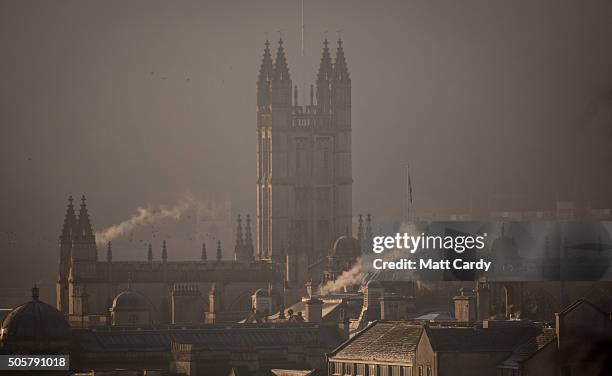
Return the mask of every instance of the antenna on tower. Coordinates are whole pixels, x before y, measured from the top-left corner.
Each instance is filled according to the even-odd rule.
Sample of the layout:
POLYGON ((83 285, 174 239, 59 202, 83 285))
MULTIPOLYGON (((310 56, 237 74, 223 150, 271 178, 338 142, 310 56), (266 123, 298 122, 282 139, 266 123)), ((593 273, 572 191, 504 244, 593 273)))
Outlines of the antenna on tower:
POLYGON ((303 58, 304 54, 304 0, 301 0, 301 44, 301 55, 303 58))

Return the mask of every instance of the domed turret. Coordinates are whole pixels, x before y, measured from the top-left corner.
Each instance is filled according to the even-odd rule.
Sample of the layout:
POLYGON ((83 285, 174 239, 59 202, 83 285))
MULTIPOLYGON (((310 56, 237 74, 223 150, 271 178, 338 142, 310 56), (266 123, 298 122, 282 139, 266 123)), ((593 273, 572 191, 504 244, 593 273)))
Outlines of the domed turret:
POLYGON ((50 305, 39 300, 39 289, 35 286, 32 290, 32 301, 19 306, 12 310, 4 320, 0 330, 0 340, 3 348, 18 352, 21 350, 32 352, 33 351, 46 351, 53 352, 68 348, 71 335, 71 329, 63 314, 58 310, 50 305))
POLYGON ((119 294, 114 298, 111 310, 112 325, 119 326, 152 325, 152 306, 147 298, 140 293, 132 289, 130 284, 127 289, 119 294))
POLYGON ((252 308, 256 313, 265 314, 270 314, 273 310, 273 305, 272 298, 268 290, 263 288, 259 288, 261 289, 256 290, 252 296, 252 308))
POLYGON ((331 256, 336 258, 355 259, 360 256, 361 252, 361 246, 358 240, 350 236, 340 236, 334 243, 331 252, 331 256))

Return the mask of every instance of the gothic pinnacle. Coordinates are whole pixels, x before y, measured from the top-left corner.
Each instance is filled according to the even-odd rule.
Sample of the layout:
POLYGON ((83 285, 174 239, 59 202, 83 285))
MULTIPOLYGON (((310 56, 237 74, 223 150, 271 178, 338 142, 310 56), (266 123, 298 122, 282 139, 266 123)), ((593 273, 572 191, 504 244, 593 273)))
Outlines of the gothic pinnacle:
POLYGON ((277 51, 276 58, 274 64, 274 80, 281 81, 290 79, 289 71, 287 62, 283 46, 282 37, 279 41, 279 45, 277 51))

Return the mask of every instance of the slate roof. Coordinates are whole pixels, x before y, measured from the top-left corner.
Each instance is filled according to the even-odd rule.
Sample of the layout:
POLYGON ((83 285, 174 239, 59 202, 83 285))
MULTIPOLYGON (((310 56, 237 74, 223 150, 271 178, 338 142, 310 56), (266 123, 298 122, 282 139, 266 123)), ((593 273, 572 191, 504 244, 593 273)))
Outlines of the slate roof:
POLYGON ((437 352, 510 352, 520 344, 525 342, 531 338, 535 338, 541 333, 541 329, 534 326, 503 326, 484 329, 480 327, 427 327, 426 332, 433 350, 437 352))
POLYGON ((333 352, 330 357, 338 360, 373 361, 382 361, 408 363, 412 362, 417 344, 423 330, 423 326, 409 322, 395 321, 376 321, 370 325, 343 344, 333 352))
POLYGON ((589 299, 583 298, 582 298, 575 301, 563 309, 558 315, 562 316, 567 314, 583 304, 590 306, 604 315, 608 315, 608 312, 607 312, 598 306, 592 303, 589 299))
POLYGON ((295 344, 315 345, 327 347, 331 350, 340 344, 341 340, 335 328, 332 328, 306 323, 299 326, 294 325, 248 325, 236 326, 210 325, 199 328, 181 329, 175 328, 149 329, 109 330, 73 330, 73 336, 85 352, 130 351, 164 351, 169 350, 173 342, 207 346, 205 347, 215 350, 231 349, 243 346, 252 346, 256 348, 271 348, 284 347, 295 344))
POLYGON ((518 364, 527 359, 554 340, 556 337, 556 333, 554 328, 544 328, 541 334, 535 337, 530 337, 527 341, 515 348, 511 356, 498 365, 499 368, 509 368, 518 369, 518 364))

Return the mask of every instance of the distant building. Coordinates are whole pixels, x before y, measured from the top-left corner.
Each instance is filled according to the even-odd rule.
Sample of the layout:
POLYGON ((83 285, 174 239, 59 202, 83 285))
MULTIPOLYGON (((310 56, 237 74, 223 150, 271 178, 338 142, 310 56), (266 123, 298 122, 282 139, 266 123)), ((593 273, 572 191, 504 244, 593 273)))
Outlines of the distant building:
POLYGON ((328 375, 397 376, 418 376, 413 371, 417 344, 423 330, 422 325, 399 321, 376 321, 367 327, 328 355, 328 375))
POLYGON ((610 350, 612 343, 612 313, 604 310, 585 299, 580 299, 556 315, 557 320, 554 327, 523 320, 485 320, 478 322, 446 322, 376 321, 342 344, 328 355, 328 375, 391 376, 484 376, 488 375, 509 376, 607 375, 612 361, 610 350))
MULTIPOLYGON (((84 196, 77 216, 70 197, 60 238, 60 251, 59 274, 57 285, 57 307, 68 319, 72 326, 79 327, 97 325, 104 325, 110 308, 114 322, 123 322, 122 304, 115 306, 124 296, 115 298, 118 294, 131 288, 131 293, 123 292, 131 297, 141 295, 150 305, 150 317, 146 321, 165 324, 176 322, 237 322, 250 311, 250 297, 255 290, 272 286, 281 291, 283 277, 279 269, 273 264, 263 261, 253 261, 253 241, 248 217, 243 238, 242 225, 239 218, 235 250, 236 260, 222 260, 221 241, 217 242, 216 256, 208 257, 204 244, 201 259, 186 262, 180 261, 168 261, 169 248, 164 240, 160 259, 156 260, 150 245, 145 261, 113 261, 112 245, 108 243, 105 258, 100 261, 95 237, 84 196)), ((140 313, 137 323, 142 324, 140 313)), ((280 297, 274 304, 281 304, 280 297)), ((129 314, 133 318, 137 315, 133 312, 129 314)))
POLYGON ((489 325, 486 321, 483 325, 462 327, 458 326, 426 326, 417 346, 414 376, 474 376, 495 374, 497 364, 511 355, 514 349, 525 342, 533 339, 541 333, 541 329, 529 323, 502 321, 489 325))
POLYGON ((273 61, 267 40, 257 82, 257 259, 281 261, 286 253, 301 253, 307 256, 306 262, 310 264, 325 256, 333 241, 343 235, 350 235, 352 224, 351 100, 351 80, 344 53, 342 39, 338 40, 335 58, 333 62, 326 38, 323 44, 323 50, 315 86, 311 85, 309 105, 298 105, 298 88, 292 84, 282 39, 281 38, 273 61), (291 242, 291 249, 283 250, 291 242))

